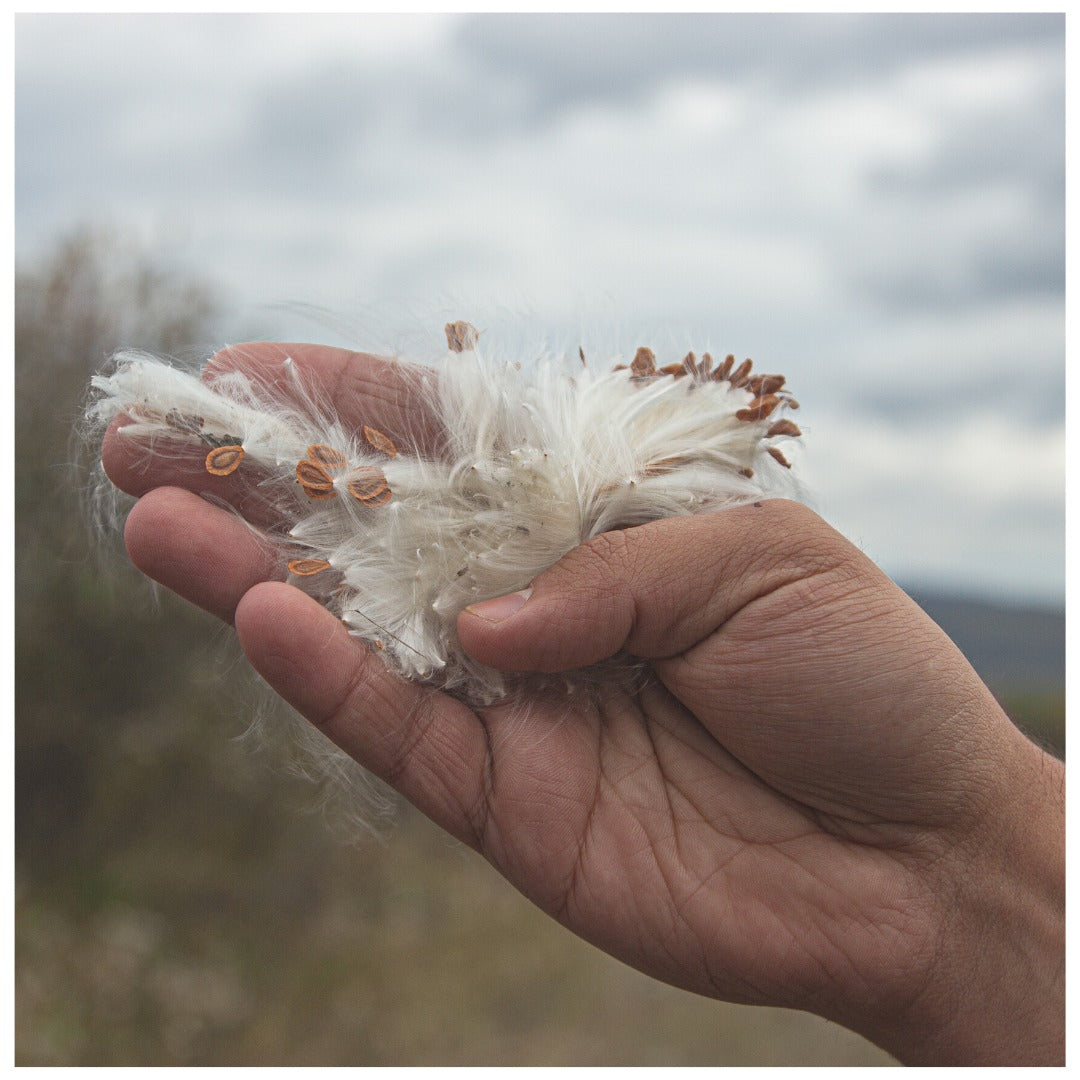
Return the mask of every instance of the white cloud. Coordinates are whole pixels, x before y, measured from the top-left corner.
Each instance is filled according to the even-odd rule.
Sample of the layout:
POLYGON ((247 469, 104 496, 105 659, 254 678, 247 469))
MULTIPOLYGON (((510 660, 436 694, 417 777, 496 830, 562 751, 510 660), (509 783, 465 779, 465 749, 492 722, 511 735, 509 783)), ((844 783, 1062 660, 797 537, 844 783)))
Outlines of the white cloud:
POLYGON ((910 64, 895 75, 896 91, 929 114, 952 113, 978 113, 1036 103, 1048 85, 1060 85, 1064 70, 1054 61, 1059 58, 1061 42, 1050 42, 1040 46, 1024 44, 984 51, 965 56, 934 57, 910 64))

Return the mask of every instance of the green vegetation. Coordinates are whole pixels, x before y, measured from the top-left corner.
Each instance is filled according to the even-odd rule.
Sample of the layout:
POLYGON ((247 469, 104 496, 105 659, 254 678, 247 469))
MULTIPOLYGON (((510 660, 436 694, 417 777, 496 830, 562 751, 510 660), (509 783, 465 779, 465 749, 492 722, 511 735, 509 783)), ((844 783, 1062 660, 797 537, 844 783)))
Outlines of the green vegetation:
POLYGON ((998 700, 1015 724, 1033 740, 1045 749, 1059 758, 1064 759, 1066 750, 1065 703, 1065 690, 1057 690, 1048 692, 1012 691, 1006 689, 997 693, 998 700))

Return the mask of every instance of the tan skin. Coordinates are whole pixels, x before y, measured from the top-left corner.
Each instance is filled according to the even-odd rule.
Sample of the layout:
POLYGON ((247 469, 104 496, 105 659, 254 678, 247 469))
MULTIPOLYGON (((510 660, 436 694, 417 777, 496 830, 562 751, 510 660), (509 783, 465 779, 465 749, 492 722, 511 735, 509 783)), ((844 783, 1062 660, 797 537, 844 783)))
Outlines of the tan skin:
MULTIPOLYGON (((313 724, 454 836, 476 849, 532 901, 587 940, 659 979, 724 1000, 807 1009, 859 1031, 907 1063, 1051 1063, 1064 1061, 1064 767, 1020 735, 949 639, 859 551, 804 506, 775 500, 715 515, 665 521, 598 537, 538 577, 526 604, 508 616, 499 601, 461 614, 459 640, 475 658, 508 671, 558 672, 593 663, 623 650, 650 661, 655 678, 641 691, 535 705, 525 723, 504 706, 479 710, 397 678, 331 614, 288 584, 281 558, 234 515, 198 497, 203 491, 239 501, 235 477, 209 477, 197 459, 150 466, 112 431, 102 457, 115 484, 140 498, 125 528, 130 557, 147 575, 232 624, 253 667, 313 724)), ((274 370, 285 350, 349 423, 376 426, 404 447, 416 429, 408 370, 370 356, 315 346, 250 345, 220 353, 211 367, 274 370)), ((263 525, 265 509, 249 502, 243 512, 263 525)))

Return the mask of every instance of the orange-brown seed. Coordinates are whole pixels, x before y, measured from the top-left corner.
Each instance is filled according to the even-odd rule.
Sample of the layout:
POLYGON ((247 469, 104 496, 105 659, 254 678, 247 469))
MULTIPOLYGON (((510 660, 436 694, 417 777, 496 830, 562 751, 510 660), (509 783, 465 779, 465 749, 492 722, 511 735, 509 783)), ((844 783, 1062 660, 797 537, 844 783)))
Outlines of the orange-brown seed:
POLYGON ((747 386, 756 396, 763 396, 777 392, 782 388, 786 380, 783 375, 757 375, 748 380, 747 386))
POLYGON ((768 452, 778 463, 786 468, 790 468, 791 466, 789 462, 783 454, 776 447, 769 447, 768 452))
POLYGON ((350 495, 362 503, 367 503, 383 494, 388 488, 385 476, 380 469, 372 467, 366 467, 358 470, 349 481, 347 486, 350 495))
POLYGON ((398 452, 396 447, 392 440, 384 434, 376 429, 365 425, 363 428, 363 435, 366 441, 374 448, 390 457, 396 456, 398 452))
POLYGON ((245 451, 241 445, 227 445, 211 450, 207 455, 205 461, 205 467, 210 474, 220 476, 227 476, 236 470, 245 456, 245 451))
POLYGON ((308 446, 307 455, 310 460, 329 469, 341 469, 347 465, 346 455, 340 451, 326 444, 319 443, 308 446))
POLYGON ((646 347, 639 347, 630 366, 633 375, 638 376, 642 376, 652 374, 656 372, 656 360, 654 352, 650 349, 646 347))
POLYGON ((739 388, 746 384, 749 380, 749 374, 752 368, 752 361, 746 358, 735 370, 730 377, 730 382, 733 388, 739 388))
POLYGON ((325 559, 303 558, 292 560, 288 564, 288 568, 291 573, 300 576, 310 576, 321 572, 330 568, 330 563, 325 559))
POLYGON ((299 462, 296 467, 296 477, 298 482, 304 486, 306 492, 310 495, 314 492, 324 494, 332 492, 334 487, 333 480, 328 470, 322 464, 306 459, 299 462))
POLYGON ((478 338, 478 331, 468 321, 460 320, 445 325, 444 330, 450 350, 458 353, 474 349, 478 338))
POLYGON ((795 423, 788 419, 784 418, 776 421, 771 425, 766 434, 766 437, 772 437, 782 435, 796 437, 801 435, 801 431, 795 423))
POLYGON ((366 498, 358 498, 358 501, 364 506, 368 508, 375 508, 383 506, 391 500, 392 496, 392 492, 389 487, 385 487, 382 491, 375 495, 370 496, 366 498))
POLYGON ((767 418, 780 402, 780 398, 774 394, 753 399, 747 407, 737 411, 735 415, 738 420, 751 421, 767 418))

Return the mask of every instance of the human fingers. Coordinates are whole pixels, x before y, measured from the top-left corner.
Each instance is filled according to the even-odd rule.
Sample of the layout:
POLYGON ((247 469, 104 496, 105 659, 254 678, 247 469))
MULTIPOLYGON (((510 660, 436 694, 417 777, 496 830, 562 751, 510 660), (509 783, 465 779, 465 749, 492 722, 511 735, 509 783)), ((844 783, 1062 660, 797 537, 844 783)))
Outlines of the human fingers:
POLYGON ((476 659, 506 671, 558 672, 593 664, 624 650, 649 660, 677 655, 694 645, 749 603, 796 580, 834 571, 863 556, 812 512, 797 503, 774 500, 711 515, 666 519, 628 530, 602 534, 578 548, 533 581, 530 590, 468 607, 457 622, 461 645, 476 659))
POLYGON ((238 516, 183 489, 163 488, 144 495, 129 514, 124 536, 132 560, 140 570, 190 602, 234 624, 252 665, 282 696, 355 759, 394 786, 442 826, 472 846, 480 845, 487 735, 477 716, 454 700, 403 680, 388 670, 382 659, 353 639, 340 621, 309 597, 281 581, 286 573, 279 552, 238 516))
POLYGON ((241 597, 258 582, 285 578, 285 566, 279 552, 236 514, 208 502, 187 490, 166 486, 149 492, 136 503, 125 524, 125 545, 134 564, 148 576, 194 604, 230 623, 241 597))
POLYGON ((347 429, 358 430, 365 425, 377 428, 399 446, 427 445, 432 437, 431 425, 418 411, 418 397, 423 377, 423 369, 391 358, 326 346, 292 343, 259 342, 228 346, 210 358, 202 375, 209 384, 231 372, 241 372, 267 390, 277 400, 320 407, 336 416, 347 429))
MULTIPOLYGON (((418 368, 389 359, 330 347, 296 344, 256 343, 228 347, 214 356, 205 367, 202 378, 211 384, 232 372, 243 372, 270 401, 335 418, 348 430, 357 430, 366 425, 376 429, 402 447, 435 453, 438 443, 436 425, 424 408, 420 391, 423 374, 418 368)), ((121 416, 110 425, 103 440, 102 463, 109 478, 119 489, 138 497, 158 486, 179 486, 198 493, 209 493, 235 506, 247 519, 262 525, 273 524, 275 512, 266 492, 247 480, 248 471, 222 476, 211 475, 205 467, 206 447, 200 444, 188 446, 177 440, 167 453, 149 454, 145 442, 122 435, 127 419, 121 416)))
POLYGON ((270 686, 345 752, 396 789, 436 823, 467 844, 480 849, 483 843, 488 736, 479 717, 459 702, 433 690, 409 683, 389 670, 378 655, 352 637, 342 623, 302 591, 282 583, 268 582, 257 585, 245 594, 235 612, 235 628, 249 661, 270 686))
POLYGON ((236 473, 223 476, 210 474, 205 465, 207 450, 205 446, 176 445, 169 448, 168 454, 150 454, 145 443, 125 437, 119 432, 127 422, 123 416, 111 422, 103 440, 101 455, 102 465, 109 480, 122 491, 139 499, 158 488, 166 487, 186 490, 196 495, 206 495, 232 506, 247 520, 258 526, 268 526, 278 523, 280 515, 266 492, 236 473))

